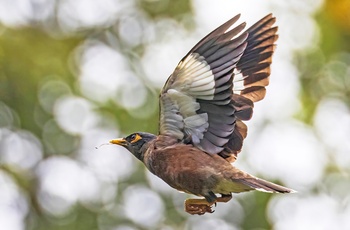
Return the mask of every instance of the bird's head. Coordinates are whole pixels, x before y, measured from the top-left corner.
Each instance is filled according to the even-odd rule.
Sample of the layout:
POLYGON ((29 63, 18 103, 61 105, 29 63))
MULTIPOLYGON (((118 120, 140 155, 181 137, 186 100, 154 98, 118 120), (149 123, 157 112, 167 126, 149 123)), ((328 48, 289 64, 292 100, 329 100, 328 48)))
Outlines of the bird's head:
POLYGON ((116 144, 124 147, 130 151, 135 157, 142 161, 143 161, 143 156, 146 151, 148 147, 150 142, 156 138, 156 135, 155 135, 148 133, 141 132, 137 132, 137 133, 130 134, 129 136, 123 138, 115 139, 110 141, 111 144, 116 144))

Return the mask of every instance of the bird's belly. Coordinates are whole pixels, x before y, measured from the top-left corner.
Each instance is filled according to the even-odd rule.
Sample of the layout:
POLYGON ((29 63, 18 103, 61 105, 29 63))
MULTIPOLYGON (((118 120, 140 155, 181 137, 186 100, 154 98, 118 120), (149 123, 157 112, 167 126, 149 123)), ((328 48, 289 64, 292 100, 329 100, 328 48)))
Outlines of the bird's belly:
POLYGON ((153 173, 163 180, 169 185, 177 190, 196 195, 201 196, 208 194, 208 192, 213 190, 218 182, 218 178, 217 174, 213 173, 212 170, 202 166, 193 168, 184 166, 182 167, 174 167, 174 165, 170 165, 164 168, 165 169, 160 171, 156 171, 153 173))
MULTIPOLYGON (((172 187, 178 190, 197 195, 203 196, 214 190, 222 179, 223 180, 227 174, 222 171, 230 170, 232 166, 221 157, 209 155, 193 147, 186 145, 176 145, 176 146, 158 150, 153 152, 149 152, 144 163, 151 172, 163 180, 172 187)), ((227 183, 222 183, 218 188, 219 191, 224 190, 226 191, 227 183)))

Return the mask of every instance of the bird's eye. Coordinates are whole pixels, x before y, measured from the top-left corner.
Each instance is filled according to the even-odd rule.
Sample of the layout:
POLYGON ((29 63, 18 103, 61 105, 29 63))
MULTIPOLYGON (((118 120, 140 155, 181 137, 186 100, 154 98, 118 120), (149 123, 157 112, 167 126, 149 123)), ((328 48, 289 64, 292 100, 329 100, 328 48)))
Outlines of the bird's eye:
POLYGON ((130 141, 131 139, 130 143, 134 143, 142 139, 142 137, 138 134, 134 134, 130 136, 130 141))

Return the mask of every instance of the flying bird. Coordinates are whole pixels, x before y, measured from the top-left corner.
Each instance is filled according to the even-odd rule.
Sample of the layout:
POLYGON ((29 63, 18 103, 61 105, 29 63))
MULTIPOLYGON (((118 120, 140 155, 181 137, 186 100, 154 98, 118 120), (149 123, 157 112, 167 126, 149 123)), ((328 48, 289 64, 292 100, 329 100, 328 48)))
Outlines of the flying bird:
POLYGON ((184 204, 186 213, 202 215, 213 212, 213 206, 218 202, 228 202, 232 197, 232 193, 238 193, 253 190, 276 193, 291 193, 293 190, 253 176, 237 168, 232 165, 241 149, 243 142, 247 135, 247 127, 243 121, 249 120, 252 116, 254 103, 264 98, 266 91, 265 87, 269 84, 270 66, 278 37, 275 17, 269 14, 245 30, 246 22, 234 26, 240 15, 235 16, 206 36, 196 44, 178 64, 166 82, 159 96, 160 109, 159 120, 159 135, 142 132, 134 133, 124 138, 111 140, 110 143, 125 147, 153 173, 175 189, 201 197, 200 199, 187 199, 184 204))

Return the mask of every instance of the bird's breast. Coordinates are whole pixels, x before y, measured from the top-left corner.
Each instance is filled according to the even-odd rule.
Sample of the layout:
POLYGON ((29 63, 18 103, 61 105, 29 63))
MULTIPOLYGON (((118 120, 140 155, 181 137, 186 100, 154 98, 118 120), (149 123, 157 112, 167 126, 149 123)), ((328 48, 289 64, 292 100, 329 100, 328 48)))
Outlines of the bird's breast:
POLYGON ((164 180, 167 184, 176 189, 198 195, 205 194, 215 188, 222 176, 218 167, 215 167, 215 161, 213 161, 212 157, 192 146, 181 144, 161 149, 149 149, 145 155, 144 162, 147 168, 154 174, 164 180))

